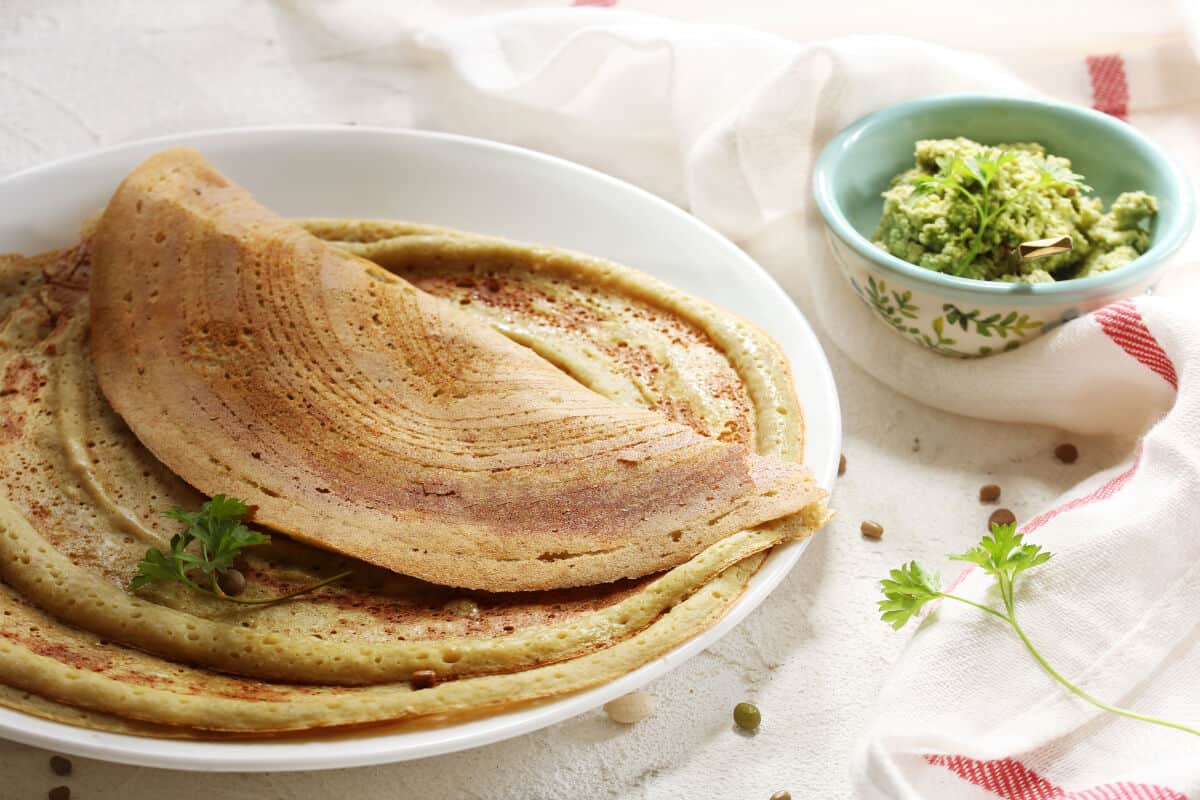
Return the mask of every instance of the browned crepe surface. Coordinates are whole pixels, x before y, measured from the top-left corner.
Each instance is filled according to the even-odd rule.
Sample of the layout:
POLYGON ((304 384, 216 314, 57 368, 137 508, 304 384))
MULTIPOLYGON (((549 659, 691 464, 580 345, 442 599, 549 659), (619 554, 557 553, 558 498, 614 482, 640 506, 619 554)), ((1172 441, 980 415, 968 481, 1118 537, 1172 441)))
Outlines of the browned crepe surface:
MULTIPOLYGON (((334 586, 282 606, 251 611, 207 604, 202 596, 165 587, 144 597, 127 595, 122 587, 145 535, 162 537, 154 509, 159 501, 197 499, 147 454, 107 407, 90 378, 79 325, 86 317, 87 249, 30 258, 0 258, 0 282, 19 287, 18 298, 1 306, 0 353, 5 381, 0 392, 0 415, 12 421, 17 437, 0 447, 8 465, 0 507, 0 569, 7 586, 0 586, 0 704, 70 724, 139 735, 205 737, 231 732, 243 735, 336 729, 394 721, 441 723, 511 707, 608 681, 656 657, 707 627, 733 603, 762 559, 756 551, 810 530, 804 527, 738 533, 648 584, 497 596, 474 593, 483 620, 457 618, 456 636, 445 636, 439 626, 438 586, 399 592, 367 575, 359 587, 334 586), (222 664, 242 671, 271 673, 289 662, 299 674, 375 684, 361 687, 307 686, 234 677, 159 658, 118 644, 115 640, 160 632, 188 659, 226 656, 222 664), (430 626, 426 641, 388 641, 388 626, 368 624, 381 606, 417 623, 424 613, 430 626), (385 682, 418 666, 435 667, 443 681, 434 689, 415 691, 405 682, 385 682), (338 614, 337 628, 321 628, 327 613, 338 614), (376 607, 359 618, 359 602, 369 598, 376 607), (497 634, 494 628, 502 618, 515 632, 497 634)), ((278 576, 279 568, 326 570, 338 557, 279 539, 255 560, 252 582, 278 576)), ((762 449, 794 457, 797 436, 762 435, 762 449)), ((753 392, 758 404, 772 395, 753 392)), ((743 412, 737 427, 752 424, 743 412)))
POLYGON ((823 496, 806 469, 755 455, 744 445, 714 441, 657 413, 613 403, 452 305, 319 240, 271 213, 211 169, 192 151, 172 150, 150 158, 121 185, 96 229, 91 296, 92 350, 104 394, 141 440, 166 466, 200 491, 241 496, 257 507, 258 522, 304 541, 436 583, 497 591, 575 586, 640 576, 673 566, 728 535, 799 511, 823 496))
MULTIPOLYGON (((0 590, 0 705, 71 724, 138 735, 207 738, 331 730, 370 733, 379 722, 427 725, 473 717, 612 680, 707 628, 732 604, 772 543, 809 534, 828 514, 821 505, 760 530, 736 533, 659 578, 563 591, 489 594, 433 586, 278 537, 240 565, 250 576, 252 594, 290 588, 350 565, 355 578, 283 605, 248 612, 166 585, 130 597, 123 588, 142 549, 170 536, 157 512, 170 505, 195 506, 202 498, 143 449, 100 395, 86 350, 88 253, 85 248, 33 258, 0 257, 0 459, 0 577, 14 585, 0 590), (264 682, 197 669, 121 646, 118 640, 174 652, 180 658, 247 674, 276 675, 282 682, 264 682), (436 689, 413 692, 403 678, 421 667, 433 667, 443 678, 436 689), (370 686, 296 686, 294 679, 370 686)), ((654 409, 707 435, 795 460, 802 450, 803 421, 781 353, 761 332, 638 273, 595 259, 450 231, 390 222, 320 221, 308 225, 322 237, 340 241, 527 345, 591 388, 621 403, 654 409)))
MULTIPOLYGON (((156 584, 129 598, 124 589, 148 546, 163 548, 179 525, 160 516, 168 507, 195 508, 204 498, 173 475, 144 448, 102 398, 87 350, 88 249, 82 247, 32 258, 0 257, 0 282, 14 287, 0 311, 0 425, 0 490, 37 545, 0 538, 0 575, 39 605, 99 635, 190 663, 262 678, 320 683, 361 684, 405 680, 414 670, 433 669, 445 677, 507 672, 571 657, 620 640, 647 626, 700 581, 755 551, 806 532, 800 524, 771 527, 732 541, 707 566, 665 593, 652 592, 651 578, 569 589, 511 593, 467 591, 422 582, 277 536, 268 546, 250 549, 237 565, 248 577, 247 597, 281 594, 348 568, 352 578, 276 606, 247 607, 224 602, 176 584, 156 584)), ((755 447, 792 458, 799 448, 796 405, 783 432, 768 422, 756 427, 757 408, 779 403, 772 391, 791 392, 788 385, 750 392, 710 344, 708 356, 687 367, 687 375, 696 382, 727 382, 733 402, 716 410, 675 397, 671 408, 705 430, 756 430, 755 447)), ((637 301, 613 289, 594 294, 564 285, 556 305, 593 308, 624 309, 637 301)), ((544 291, 533 274, 515 269, 492 277, 504 285, 506 295, 544 291)), ((684 317, 677 316, 661 339, 701 335, 684 317)), ((578 332, 563 324, 537 333, 542 347, 578 332)), ((613 361, 606 369, 616 375, 633 366, 613 361)), ((669 387, 654 387, 652 397, 670 397, 669 387)), ((480 300, 471 311, 485 316, 489 307, 480 300)), ((604 347, 604 339, 593 331, 595 348, 604 347)), ((450 261, 445 270, 452 277, 460 270, 450 261)))

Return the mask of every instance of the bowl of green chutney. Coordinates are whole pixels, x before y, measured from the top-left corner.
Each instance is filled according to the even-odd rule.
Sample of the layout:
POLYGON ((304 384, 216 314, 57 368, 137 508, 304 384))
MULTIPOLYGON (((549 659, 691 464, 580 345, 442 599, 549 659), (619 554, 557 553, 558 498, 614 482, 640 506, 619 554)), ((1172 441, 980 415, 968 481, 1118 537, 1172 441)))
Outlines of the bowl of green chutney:
POLYGON ((837 134, 823 150, 815 165, 813 187, 832 257, 856 293, 881 322, 903 338, 948 357, 978 357, 1011 350, 1050 329, 1119 299, 1150 292, 1190 233, 1196 216, 1192 185, 1165 153, 1128 123, 1091 109, 1051 101, 971 94, 924 98, 897 104, 868 115, 837 134), (995 225, 1045 229, 1029 222, 1059 206, 1081 208, 1097 232, 1093 244, 1067 221, 1049 233, 1074 233, 1079 252, 1013 266, 1014 275, 1000 275, 998 252, 1017 258, 995 244, 1003 230, 992 237, 984 255, 964 246, 967 256, 949 257, 963 241, 963 219, 978 220, 976 206, 993 171, 1011 173, 1018 167, 1012 145, 1039 144, 1051 161, 1061 165, 1033 178, 1054 187, 1025 195, 1013 206, 1004 206, 1002 185, 997 191, 995 225), (988 146, 988 158, 938 159, 937 166, 926 165, 941 183, 914 170, 917 143, 931 140, 966 140, 988 146), (908 229, 881 228, 887 191, 889 222, 914 207, 908 229), (896 184, 926 183, 914 198, 906 185, 896 198, 896 184), (944 218, 939 217, 939 194, 963 200, 946 204, 944 218), (1084 254, 1107 237, 1111 251, 1084 254), (1112 213, 1097 222, 1096 216, 1101 205, 1112 213), (1129 229, 1116 231, 1114 217, 1129 229), (947 185, 952 178, 967 189, 947 185))

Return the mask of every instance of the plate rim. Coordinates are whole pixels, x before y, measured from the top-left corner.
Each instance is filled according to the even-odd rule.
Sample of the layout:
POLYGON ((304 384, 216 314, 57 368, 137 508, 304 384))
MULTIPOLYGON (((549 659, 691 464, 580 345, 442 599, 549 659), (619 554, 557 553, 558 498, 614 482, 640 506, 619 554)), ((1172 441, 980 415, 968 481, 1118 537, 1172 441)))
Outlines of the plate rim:
MULTIPOLYGON (((774 547, 741 595, 717 623, 633 671, 607 683, 507 713, 433 729, 447 734, 433 742, 405 745, 403 740, 413 732, 384 732, 347 738, 270 742, 220 742, 146 737, 92 730, 0 707, 0 738, 76 756, 136 766, 203 772, 306 771, 376 765, 442 755, 507 740, 580 715, 662 676, 723 638, 765 600, 791 571, 811 541, 811 537, 774 547), (516 721, 475 727, 476 723, 492 723, 511 715, 516 721)), ((499 153, 504 157, 530 159, 629 194, 667 214, 680 218, 754 277, 793 318, 796 336, 815 358, 806 366, 810 389, 817 385, 830 418, 821 422, 828 426, 831 446, 820 464, 804 456, 821 487, 832 493, 842 441, 841 410, 835 380, 825 352, 809 321, 775 279, 751 256, 705 222, 659 196, 633 184, 568 159, 502 142, 457 134, 409 128, 329 124, 278 124, 200 129, 144 138, 79 153, 22 169, 0 178, 0 193, 12 184, 36 179, 42 174, 152 146, 192 145, 213 138, 319 133, 383 135, 400 139, 430 140, 499 153)))

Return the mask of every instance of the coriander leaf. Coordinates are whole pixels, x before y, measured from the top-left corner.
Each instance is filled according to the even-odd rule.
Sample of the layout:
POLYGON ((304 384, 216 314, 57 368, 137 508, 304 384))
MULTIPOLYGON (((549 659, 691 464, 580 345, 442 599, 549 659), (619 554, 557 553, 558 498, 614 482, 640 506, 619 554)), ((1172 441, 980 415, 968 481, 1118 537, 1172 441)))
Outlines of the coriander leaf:
POLYGON ((906 203, 911 205, 933 192, 956 192, 972 204, 976 213, 968 250, 961 262, 945 270, 954 275, 962 276, 968 274, 969 269, 979 255, 988 250, 988 232, 1016 200, 1032 191, 1057 186, 1072 186, 1083 192, 1091 192, 1092 188, 1083 183, 1083 177, 1060 164, 1052 164, 1041 168, 1037 181, 1028 184, 1016 191, 1008 193, 1007 199, 997 198, 992 188, 1003 166, 1016 160, 1017 155, 1014 151, 985 148, 982 152, 989 154, 960 157, 941 156, 935 160, 939 171, 933 175, 922 175, 915 179, 906 203))
POLYGON ((910 206, 924 197, 944 187, 941 181, 934 177, 924 176, 918 179, 906 201, 910 206))
POLYGON ((270 539, 265 535, 251 530, 241 523, 229 520, 220 528, 214 531, 207 548, 213 569, 222 573, 229 569, 241 550, 246 547, 267 543, 270 539))
POLYGON ((144 558, 137 566, 137 570, 130 583, 130 591, 136 590, 152 582, 163 580, 183 580, 184 578, 179 562, 165 555, 157 549, 152 549, 147 551, 144 558))
POLYGON ((890 577, 880 582, 885 599, 877 603, 881 612, 881 620, 890 624, 897 630, 901 628, 929 601, 939 596, 939 579, 936 574, 930 573, 914 560, 907 564, 890 572, 890 577))
POLYGON ((949 556, 950 560, 963 561, 973 563, 990 571, 992 567, 991 555, 981 547, 977 546, 963 553, 949 556))
POLYGON ((990 186, 992 182, 999 173, 1001 166, 1014 160, 1016 155, 1011 151, 1003 151, 993 158, 983 159, 978 159, 977 164, 979 171, 983 177, 982 183, 986 186, 990 186))
POLYGON ((201 513, 213 520, 230 520, 240 522, 246 517, 250 510, 247 504, 240 500, 228 497, 222 494, 218 494, 201 506, 201 513))
POLYGON ((890 572, 889 578, 880 581, 885 600, 878 602, 882 620, 899 630, 923 606, 933 598, 942 598, 970 606, 1002 621, 1011 627, 1032 657, 1049 676, 1082 700, 1105 711, 1128 718, 1174 729, 1200 737, 1200 729, 1138 713, 1106 703, 1072 683, 1053 668, 1031 641, 1017 620, 1015 606, 1014 578, 1023 572, 1047 562, 1053 555, 1035 544, 1026 544, 1015 523, 1004 525, 992 524, 990 535, 985 535, 976 546, 963 553, 951 556, 952 560, 965 561, 978 565, 995 579, 1004 603, 1003 611, 939 590, 937 577, 926 571, 914 561, 890 572))
POLYGON ((217 578, 229 572, 237 558, 245 548, 269 543, 269 536, 246 527, 244 520, 251 510, 245 502, 219 494, 202 505, 199 511, 168 510, 163 512, 164 517, 183 523, 184 530, 172 536, 166 553, 158 549, 148 550, 130 582, 130 592, 154 582, 163 581, 181 582, 196 590, 235 602, 249 604, 268 604, 296 596, 336 581, 351 573, 344 572, 278 597, 247 599, 228 596, 220 588, 217 578), (191 577, 198 573, 203 575, 208 585, 203 587, 191 577), (188 548, 197 543, 199 552, 188 548))
POLYGON ((242 548, 266 543, 270 540, 266 535, 250 530, 241 522, 250 510, 247 504, 239 500, 219 494, 202 505, 199 512, 190 512, 174 509, 164 512, 164 516, 184 523, 187 527, 181 536, 182 546, 177 548, 174 538, 172 542, 172 551, 177 559, 188 562, 190 568, 197 569, 209 577, 226 573, 231 568, 242 548), (192 540, 200 542, 201 556, 195 556, 182 551, 192 540))
POLYGON ((1013 536, 1015 529, 1015 524, 1003 525, 991 525, 992 534, 984 536, 977 546, 962 554, 950 556, 951 560, 967 561, 979 565, 989 573, 994 574, 1001 570, 1013 546, 1013 536))
POLYGON ((984 169, 979 160, 975 156, 970 156, 964 159, 956 159, 954 163, 957 171, 964 172, 968 175, 973 178, 982 186, 986 186, 989 178, 985 177, 984 169))
POLYGON ((197 524, 201 516, 201 512, 186 512, 179 509, 173 509, 162 512, 162 516, 182 522, 190 526, 197 524))
POLYGON ((1056 185, 1074 186, 1082 192, 1088 193, 1092 192, 1092 187, 1084 183, 1084 176, 1075 172, 1060 164, 1052 164, 1041 169, 1039 175, 1038 187, 1044 187, 1056 185))
POLYGON ((1010 572, 1013 577, 1026 570, 1045 563, 1051 558, 1052 554, 1044 551, 1037 545, 1024 545, 1009 558, 1010 572))
POLYGON ((1009 581, 1021 572, 1050 560, 1051 554, 1043 551, 1040 545, 1028 544, 1023 543, 1023 534, 1016 533, 1016 523, 1004 525, 992 524, 991 535, 985 535, 978 546, 964 553, 952 556, 951 560, 965 561, 979 565, 990 574, 997 577, 1003 574, 1009 581))
POLYGON ((998 173, 999 169, 999 163, 995 160, 983 160, 976 163, 981 176, 981 181, 986 187, 990 185, 998 173))

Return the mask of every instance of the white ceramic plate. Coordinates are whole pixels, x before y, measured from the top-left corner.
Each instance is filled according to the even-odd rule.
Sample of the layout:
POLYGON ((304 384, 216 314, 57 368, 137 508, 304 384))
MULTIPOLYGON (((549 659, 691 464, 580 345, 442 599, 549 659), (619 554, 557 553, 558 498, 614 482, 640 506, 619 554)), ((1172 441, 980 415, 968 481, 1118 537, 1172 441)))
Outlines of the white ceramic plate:
MULTIPOLYGON (((40 167, 0 180, 0 252, 34 252, 71 244, 83 218, 101 208, 122 177, 150 153, 175 145, 192 145, 274 211, 291 216, 394 218, 437 224, 571 248, 634 266, 756 322, 783 346, 800 381, 797 386, 807 419, 806 460, 826 488, 832 487, 840 451, 840 414, 833 377, 818 341, 797 308, 761 267, 723 237, 677 207, 626 183, 569 162, 509 146, 448 135, 356 127, 304 126, 200 132, 133 143, 40 167)), ((305 770, 356 766, 418 758, 470 748, 522 734, 580 714, 646 684, 717 641, 762 601, 801 557, 804 541, 776 548, 731 611, 713 627, 659 659, 609 684, 522 710, 435 729, 306 742, 252 743, 173 741, 94 732, 0 709, 0 736, 70 754, 146 766, 211 771, 305 770)))

